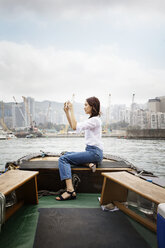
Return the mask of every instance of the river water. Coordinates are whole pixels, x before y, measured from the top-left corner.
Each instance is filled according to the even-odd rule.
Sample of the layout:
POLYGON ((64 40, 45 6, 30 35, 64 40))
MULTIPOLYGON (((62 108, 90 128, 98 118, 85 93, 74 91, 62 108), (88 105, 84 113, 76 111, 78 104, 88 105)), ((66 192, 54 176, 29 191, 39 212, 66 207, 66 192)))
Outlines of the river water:
MULTIPOLYGON (((104 146, 104 153, 119 156, 127 160, 132 163, 137 167, 152 172, 157 175, 165 179, 165 140, 142 140, 130 139, 108 138, 103 138, 104 146)), ((37 153, 41 150, 48 152, 60 153, 62 151, 83 151, 85 147, 84 142, 84 138, 80 137, 72 138, 61 138, 54 137, 56 138, 46 138, 26 139, 22 139, 0 140, 0 170, 4 169, 6 162, 13 161, 17 160, 23 156, 33 153, 37 153)))

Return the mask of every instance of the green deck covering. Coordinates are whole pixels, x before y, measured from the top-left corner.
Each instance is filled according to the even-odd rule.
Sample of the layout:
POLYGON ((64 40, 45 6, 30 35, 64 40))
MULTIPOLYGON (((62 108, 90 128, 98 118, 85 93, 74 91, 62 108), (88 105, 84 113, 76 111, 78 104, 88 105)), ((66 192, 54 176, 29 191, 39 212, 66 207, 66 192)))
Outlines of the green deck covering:
MULTIPOLYGON (((98 208, 100 207, 98 199, 99 194, 78 194, 77 200, 60 202, 56 201, 53 196, 49 196, 43 197, 39 200, 39 205, 29 205, 24 206, 9 219, 5 224, 2 229, 0 236, 0 248, 32 248, 34 240, 37 223, 39 214, 38 212, 38 208, 67 208, 71 207, 72 208, 98 208)), ((129 218, 132 224, 138 231, 149 243, 152 248, 157 248, 156 235, 131 219, 129 218)))

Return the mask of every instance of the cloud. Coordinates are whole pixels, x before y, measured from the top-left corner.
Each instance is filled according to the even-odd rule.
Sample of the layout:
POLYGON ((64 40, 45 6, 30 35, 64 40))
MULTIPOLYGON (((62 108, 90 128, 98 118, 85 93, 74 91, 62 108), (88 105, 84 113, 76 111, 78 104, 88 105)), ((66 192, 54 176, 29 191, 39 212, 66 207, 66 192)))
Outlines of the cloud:
POLYGON ((1 14, 7 13, 10 15, 16 14, 23 15, 27 13, 35 15, 43 15, 50 16, 56 18, 60 16, 68 18, 78 17, 89 18, 93 16, 108 13, 115 13, 119 14, 123 12, 127 13, 133 13, 133 15, 136 13, 140 14, 140 16, 147 15, 147 13, 154 14, 152 13, 157 13, 157 16, 164 16, 165 8, 165 4, 164 0, 156 0, 158 1, 152 0, 148 1, 138 0, 140 1, 134 0, 115 0, 117 1, 111 0, 53 0, 28 0, 30 1, 22 0, 0 0, 0 6, 1 14))
POLYGON ((117 47, 104 47, 104 46, 93 49, 90 53, 79 51, 58 50, 54 47, 49 47, 45 49, 38 49, 28 44, 24 44, 20 45, 12 42, 5 42, 0 42, 0 82, 1 94, 4 101, 12 101, 11 96, 21 97, 22 95, 35 97, 38 100, 43 100, 48 99, 61 102, 71 98, 72 94, 75 93, 76 101, 83 102, 86 97, 94 95, 98 96, 106 106, 108 99, 108 94, 112 93, 112 102, 117 103, 126 103, 131 102, 132 93, 136 93, 136 100, 146 102, 149 98, 161 95, 165 90, 164 82, 165 74, 165 70, 148 69, 147 71, 143 69, 144 65, 140 65, 137 61, 120 58, 117 54, 117 47))

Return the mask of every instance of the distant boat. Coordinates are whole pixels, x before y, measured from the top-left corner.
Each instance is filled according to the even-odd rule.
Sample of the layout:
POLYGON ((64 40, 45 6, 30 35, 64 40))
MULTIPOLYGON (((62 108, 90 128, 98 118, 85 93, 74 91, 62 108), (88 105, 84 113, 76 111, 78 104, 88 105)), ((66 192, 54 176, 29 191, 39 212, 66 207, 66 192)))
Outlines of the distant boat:
POLYGON ((17 138, 12 132, 8 132, 4 131, 2 127, 0 125, 0 140, 4 140, 9 139, 17 138))
POLYGON ((17 137, 11 132, 7 132, 7 139, 16 139, 17 137))
POLYGON ((23 130, 21 129, 14 132, 15 136, 18 138, 33 138, 31 137, 35 138, 38 137, 42 137, 43 135, 42 131, 39 129, 35 127, 31 128, 27 129, 29 130, 23 130))
POLYGON ((1 132, 1 129, 0 131, 0 140, 6 140, 7 139, 7 135, 5 133, 1 132))
POLYGON ((32 138, 36 137, 32 134, 28 134, 27 136, 26 134, 26 138, 32 138))

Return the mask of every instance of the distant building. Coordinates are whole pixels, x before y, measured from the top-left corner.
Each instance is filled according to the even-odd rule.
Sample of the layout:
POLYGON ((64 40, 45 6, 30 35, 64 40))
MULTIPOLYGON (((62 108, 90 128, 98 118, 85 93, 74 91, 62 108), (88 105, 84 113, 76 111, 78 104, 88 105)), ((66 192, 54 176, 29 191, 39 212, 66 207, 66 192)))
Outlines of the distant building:
POLYGON ((126 105, 122 104, 120 105, 116 104, 111 106, 110 119, 111 122, 116 122, 123 121, 125 118, 126 105))
POLYGON ((29 112, 31 116, 32 121, 36 120, 35 119, 35 99, 30 97, 27 97, 27 100, 29 108, 29 112))
POLYGON ((157 129, 158 127, 158 120, 157 113, 153 113, 155 112, 151 113, 151 114, 150 118, 151 116, 150 123, 150 128, 153 129, 157 129))
POLYGON ((150 112, 155 112, 153 113, 160 112, 160 99, 155 99, 157 98, 153 99, 149 99, 148 104, 148 108, 150 112))
POLYGON ((159 97, 160 101, 160 112, 165 113, 165 96, 161 96, 163 97, 159 97))
POLYGON ((165 113, 165 96, 161 96, 163 97, 157 97, 153 99, 149 99, 148 102, 148 108, 150 112, 154 112, 155 113, 160 112, 165 113))
POLYGON ((135 111, 133 117, 134 117, 133 119, 134 123, 133 124, 141 129, 148 129, 149 127, 149 112, 145 110, 141 109, 139 109, 135 111))
POLYGON ((126 108, 122 110, 120 110, 119 115, 119 121, 123 122, 130 123, 130 115, 131 111, 127 108, 126 108))
POLYGON ((160 112, 159 114, 158 112, 158 128, 161 129, 165 129, 165 113, 160 112))
POLYGON ((9 103, 5 103, 4 105, 3 103, 4 109, 1 111, 4 113, 1 113, 1 117, 4 123, 4 128, 8 128, 8 129, 12 128, 12 111, 11 104, 9 103))
MULTIPOLYGON (((8 128, 17 128, 30 126, 30 121, 35 121, 38 126, 40 123, 45 124, 49 122, 56 124, 67 124, 68 122, 65 114, 63 110, 63 103, 46 101, 40 102, 36 102, 32 97, 26 97, 22 103, 16 103, 12 102, 8 103, 1 103, 2 105, 0 109, 0 118, 3 119, 8 128)), ((122 122, 130 123, 129 124, 130 127, 144 129, 165 129, 165 96, 157 97, 153 99, 149 99, 147 104, 141 105, 134 103, 128 109, 125 104, 118 105, 120 104, 111 105, 109 116, 109 123, 122 122)), ((84 112, 83 104, 78 103, 74 103, 75 116, 77 121, 83 121, 88 118, 84 112)), ((103 123, 106 123, 107 120, 106 115, 106 109, 102 108, 102 113, 101 118, 103 123)))
POLYGON ((163 97, 157 97, 153 99, 149 99, 148 104, 148 108, 150 115, 149 121, 150 127, 148 128, 155 129, 165 129, 165 96, 161 96, 163 97))
POLYGON ((151 113, 151 123, 150 121, 151 125, 150 128, 153 129, 165 129, 165 113, 159 112, 155 113, 151 113))
POLYGON ((25 106, 25 101, 24 104, 24 114, 26 121, 26 126, 30 126, 35 120, 35 102, 34 98, 28 97, 27 96, 26 101, 27 106, 25 106))

